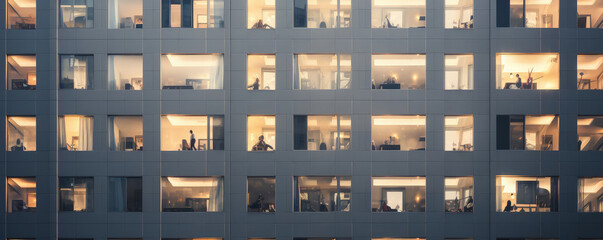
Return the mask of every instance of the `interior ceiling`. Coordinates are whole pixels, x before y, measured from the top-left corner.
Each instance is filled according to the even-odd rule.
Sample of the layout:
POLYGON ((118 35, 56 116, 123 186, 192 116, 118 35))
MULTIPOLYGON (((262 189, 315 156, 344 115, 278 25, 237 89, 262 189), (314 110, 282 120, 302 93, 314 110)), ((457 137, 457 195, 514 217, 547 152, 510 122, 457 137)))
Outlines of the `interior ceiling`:
POLYGON ((501 63, 503 67, 503 72, 507 73, 524 72, 528 72, 533 69, 533 72, 539 72, 537 73, 547 72, 553 63, 558 64, 555 60, 558 56, 557 54, 501 54, 501 63))

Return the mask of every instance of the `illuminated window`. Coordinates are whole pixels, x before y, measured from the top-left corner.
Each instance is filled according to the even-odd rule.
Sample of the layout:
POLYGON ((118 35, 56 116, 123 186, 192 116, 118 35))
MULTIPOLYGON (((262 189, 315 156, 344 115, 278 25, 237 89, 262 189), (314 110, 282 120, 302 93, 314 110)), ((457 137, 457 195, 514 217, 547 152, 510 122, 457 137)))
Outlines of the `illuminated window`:
POLYGON ((109 90, 142 90, 143 86, 143 59, 142 55, 108 55, 108 76, 109 90))
POLYGON ((36 186, 36 177, 8 177, 7 180, 7 208, 6 208, 8 212, 35 212, 37 207, 36 186))
POLYGON ((59 7, 60 5, 59 14, 59 23, 61 28, 93 28, 94 24, 94 13, 93 0, 60 0, 59 7))
POLYGON ((6 140, 7 142, 6 151, 36 151, 36 116, 7 116, 7 136, 6 140))
POLYGON ((94 208, 94 181, 92 177, 59 177, 59 211, 91 212, 93 212, 94 208))
POLYGON ((578 55, 577 58, 577 90, 603 90, 603 55, 578 55))
POLYGON ((60 83, 59 85, 60 89, 92 89, 93 85, 92 83, 94 78, 94 60, 93 55, 60 55, 60 83))
POLYGON ((347 115, 294 115, 294 150, 349 150, 351 142, 351 116, 347 115))
POLYGON ((577 12, 578 16, 577 27, 580 28, 603 28, 603 3, 599 0, 577 0, 577 12))
POLYGON ((520 89, 543 90, 559 89, 559 53, 524 53, 518 54, 504 53, 497 53, 496 62, 496 85, 497 89, 520 89))
POLYGON ((557 212, 559 205, 559 190, 558 177, 541 177, 519 176, 496 176, 496 212, 557 212))
POLYGON ((341 176, 335 177, 326 176, 322 177, 318 177, 296 176, 294 179, 295 193, 294 206, 295 212, 320 212, 343 211, 347 212, 350 211, 351 199, 351 179, 349 176, 345 177, 341 176))
POLYGON ((473 115, 463 115, 461 116, 445 116, 445 151, 474 151, 473 140, 474 131, 473 126, 473 115))
POLYGON ((275 54, 249 54, 247 60, 247 90, 275 90, 276 75, 275 64, 275 54))
POLYGON ((497 150, 524 150, 547 151, 557 151, 559 143, 559 120, 557 115, 497 115, 497 150))
POLYGON ((426 73, 426 58, 425 54, 373 54, 372 57, 371 81, 372 89, 425 89, 426 73))
POLYGON ((90 116, 76 115, 59 115, 58 120, 58 128, 59 132, 58 135, 59 150, 74 151, 92 151, 93 149, 94 117, 90 116))
POLYGON ((577 120, 578 142, 578 149, 581 151, 603 151, 603 116, 578 116, 577 120))
POLYGON ((248 212, 275 212, 275 177, 248 177, 247 180, 248 185, 247 188, 247 200, 248 212))
POLYGON ((295 54, 294 57, 294 89, 308 90, 319 89, 349 89, 351 82, 351 54, 295 54))
POLYGON ((306 0, 294 0, 294 27, 305 28, 349 28, 351 23, 351 0, 334 0, 328 1, 306 0))
POLYGON ((473 0, 445 0, 445 28, 450 29, 469 29, 473 28, 474 17, 473 14, 474 8, 473 4, 473 0))
POLYGON ((109 14, 108 19, 109 29, 126 29, 143 28, 143 0, 109 0, 109 14))
POLYGON ((580 177, 578 180, 578 212, 603 212, 603 177, 580 177))
POLYGON ((473 212, 474 206, 474 201, 473 196, 474 188, 473 177, 445 177, 445 191, 444 195, 445 203, 445 212, 473 212))
POLYGON ((36 69, 36 55, 7 55, 7 90, 35 90, 37 86, 36 69))
POLYGON ((426 117, 423 115, 377 115, 372 117, 372 150, 400 150, 404 151, 425 150, 426 142, 426 117))
POLYGON ((163 89, 192 89, 196 90, 207 89, 223 89, 223 83, 224 68, 223 63, 223 54, 164 54, 161 58, 161 80, 163 89))
POLYGON ((224 28, 224 0, 161 0, 162 6, 162 28, 224 28))
POLYGON ((36 0, 7 0, 7 29, 36 29, 36 0))
POLYGON ((142 212, 142 177, 108 177, 108 211, 113 212, 142 212))
POLYGON ((446 54, 445 57, 445 90, 472 90, 474 82, 474 70, 473 55, 450 55, 446 54))
POLYGON ((559 18, 559 0, 497 0, 496 10, 497 12, 497 27, 514 27, 537 28, 558 28, 559 18))
POLYGON ((223 240, 223 238, 162 238, 162 240, 223 240))
POLYGON ((248 151, 274 151, 276 146, 275 145, 276 141, 275 126, 275 115, 266 115, 264 116, 248 116, 247 123, 247 147, 248 151))
POLYGON ((276 16, 275 0, 247 0, 248 17, 248 23, 247 25, 248 29, 272 29, 276 28, 276 23, 275 14, 276 16))
POLYGON ((293 238, 293 240, 350 240, 353 238, 342 238, 326 237, 311 237, 309 238, 293 238))
POLYGON ((162 191, 162 212, 222 212, 223 208, 223 177, 173 177, 162 177, 161 183, 162 191))
POLYGON ((425 240, 425 238, 372 238, 372 240, 425 240))
POLYGON ((143 151, 143 120, 142 116, 108 116, 109 147, 110 151, 143 151))
POLYGON ((425 212, 426 177, 372 177, 371 204, 372 212, 425 212))
POLYGON ((161 151, 190 151, 219 150, 224 150, 224 116, 181 115, 163 115, 161 118, 161 151))
POLYGON ((424 28, 426 25, 426 0, 397 1, 389 0, 372 0, 372 28, 424 28))

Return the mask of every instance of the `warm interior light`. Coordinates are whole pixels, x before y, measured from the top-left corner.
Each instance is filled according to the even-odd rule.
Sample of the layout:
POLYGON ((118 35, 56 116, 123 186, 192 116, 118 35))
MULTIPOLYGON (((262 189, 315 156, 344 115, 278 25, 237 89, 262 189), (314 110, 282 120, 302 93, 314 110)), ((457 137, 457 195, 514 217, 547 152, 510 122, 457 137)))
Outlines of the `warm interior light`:
POLYGON ((577 125, 582 126, 584 126, 591 125, 594 120, 594 118, 581 118, 577 120, 577 125))
POLYGON ((595 4, 596 0, 577 0, 577 5, 580 6, 591 6, 595 4))
POLYGON ((35 127, 36 125, 36 117, 9 117, 9 120, 22 127, 35 127))
POLYGON ((550 125, 555 118, 555 116, 553 115, 546 115, 544 116, 526 116, 526 125, 550 125))
POLYGON ((29 178, 11 178, 11 180, 15 182, 19 187, 24 188, 36 188, 36 183, 35 179, 29 178))
POLYGON ((600 68, 601 64, 603 64, 603 56, 596 57, 585 55, 580 55, 579 54, 578 59, 577 69, 582 70, 596 70, 600 68))
POLYGON ((214 55, 195 55, 175 54, 165 54, 168 60, 173 67, 213 67, 217 65, 214 58, 214 55))
POLYGON ((265 116, 264 119, 265 125, 270 126, 274 126, 275 124, 275 117, 271 116, 265 116))
POLYGON ((394 177, 390 178, 373 178, 373 186, 426 186, 426 179, 422 177, 394 177))
POLYGON ((445 125, 448 126, 457 126, 459 123, 459 117, 445 117, 445 125))
POLYGON ((448 6, 455 6, 459 5, 459 0, 445 0, 445 5, 448 6))
POLYGON ((408 58, 386 59, 374 59, 373 66, 379 67, 394 66, 425 66, 426 62, 425 58, 417 58, 413 57, 412 58, 408 58))
POLYGON ((503 68, 502 71, 506 73, 509 72, 513 73, 514 72, 527 72, 533 68, 533 72, 538 73, 547 72, 548 70, 558 57, 558 54, 500 54, 501 62, 503 68))
POLYGON ((205 116, 199 116, 179 115, 167 115, 166 117, 172 126, 207 126, 207 117, 205 116))
POLYGON ((265 0, 265 5, 271 6, 275 6, 275 0, 265 0))
POLYGON ((454 56, 446 56, 445 59, 445 66, 458 66, 459 62, 459 61, 458 57, 454 56))
POLYGON ((404 126, 421 125, 425 125, 426 122, 425 117, 391 117, 387 118, 383 117, 375 117, 373 120, 373 124, 379 126, 404 126))
POLYGON ((445 178, 445 186, 458 186, 460 179, 461 178, 445 178))
POLYGON ((397 7, 408 6, 425 6, 427 1, 423 0, 374 0, 374 5, 377 6, 393 6, 397 7))
MULTIPOLYGON (((528 0, 530 1, 526 1, 526 5, 550 5, 552 1, 553 0, 528 0)), ((511 0, 510 3, 510 5, 523 5, 523 0, 511 0)))
POLYGON ((17 7, 24 8, 35 8, 36 6, 36 0, 14 0, 14 2, 19 6, 17 7))
POLYGON ((265 55, 264 58, 264 62, 266 66, 275 66, 275 56, 273 55, 265 55))
POLYGON ((213 187, 217 185, 217 180, 216 182, 214 178, 206 177, 202 178, 196 177, 167 177, 168 180, 173 187, 213 187))
POLYGON ((36 67, 36 58, 35 56, 17 55, 13 55, 9 57, 16 62, 20 67, 36 67))
POLYGON ((598 193, 601 188, 603 188, 603 178, 598 178, 596 179, 586 179, 585 183, 583 186, 583 192, 588 194, 597 193, 598 193))

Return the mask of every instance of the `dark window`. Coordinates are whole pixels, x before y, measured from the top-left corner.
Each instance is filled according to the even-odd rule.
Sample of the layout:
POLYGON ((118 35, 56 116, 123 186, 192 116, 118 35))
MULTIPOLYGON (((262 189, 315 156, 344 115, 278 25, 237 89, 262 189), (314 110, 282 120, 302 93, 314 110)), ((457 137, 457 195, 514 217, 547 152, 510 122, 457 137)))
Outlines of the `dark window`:
POLYGON ((275 177, 248 177, 247 181, 248 183, 247 193, 248 197, 247 203, 248 205, 248 212, 275 212, 275 177))
POLYGON ((59 177, 59 211, 71 211, 92 212, 93 210, 94 182, 92 177, 59 177))
POLYGON ((307 0, 294 0, 294 27, 307 27, 307 0))
POLYGON ((109 177, 108 196, 108 211, 117 212, 142 212, 142 177, 109 177))

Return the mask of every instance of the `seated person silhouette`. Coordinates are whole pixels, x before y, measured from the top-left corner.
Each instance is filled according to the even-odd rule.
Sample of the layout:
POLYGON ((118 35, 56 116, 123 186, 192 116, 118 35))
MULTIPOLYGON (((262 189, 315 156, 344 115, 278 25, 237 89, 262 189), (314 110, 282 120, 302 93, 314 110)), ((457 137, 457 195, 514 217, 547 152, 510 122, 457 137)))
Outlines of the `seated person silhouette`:
POLYGON ((257 143, 252 147, 252 151, 266 151, 269 149, 274 150, 272 146, 268 144, 264 141, 264 136, 262 135, 260 135, 257 143))
POLYGON ((504 208, 503 212, 510 212, 514 210, 514 208, 511 204, 511 201, 509 200, 508 199, 506 207, 504 208))
POLYGON ((392 25, 390 21, 388 16, 385 17, 386 27, 389 28, 397 28, 397 26, 392 25))
POLYGON ((269 24, 264 24, 262 19, 259 19, 258 22, 257 22, 250 28, 253 29, 272 29, 274 28, 268 25, 269 24))
POLYGON ((27 149, 23 146, 23 145, 20 139, 18 137, 16 140, 16 145, 15 145, 11 147, 11 151, 23 151, 27 149))
POLYGON ((264 196, 263 198, 262 194, 259 194, 258 198, 251 204, 249 206, 250 209, 256 209, 260 212, 264 211, 263 210, 263 206, 264 196))
POLYGON ((466 212, 473 212, 473 205, 474 205, 472 196, 469 196, 465 206, 464 207, 463 211, 466 212))
POLYGON ((186 139, 182 139, 181 148, 182 151, 189 150, 190 150, 190 147, 186 139))
POLYGON ((260 85, 259 82, 260 81, 259 78, 256 77, 256 78, 253 84, 249 85, 248 88, 248 89, 255 90, 259 90, 260 85))

